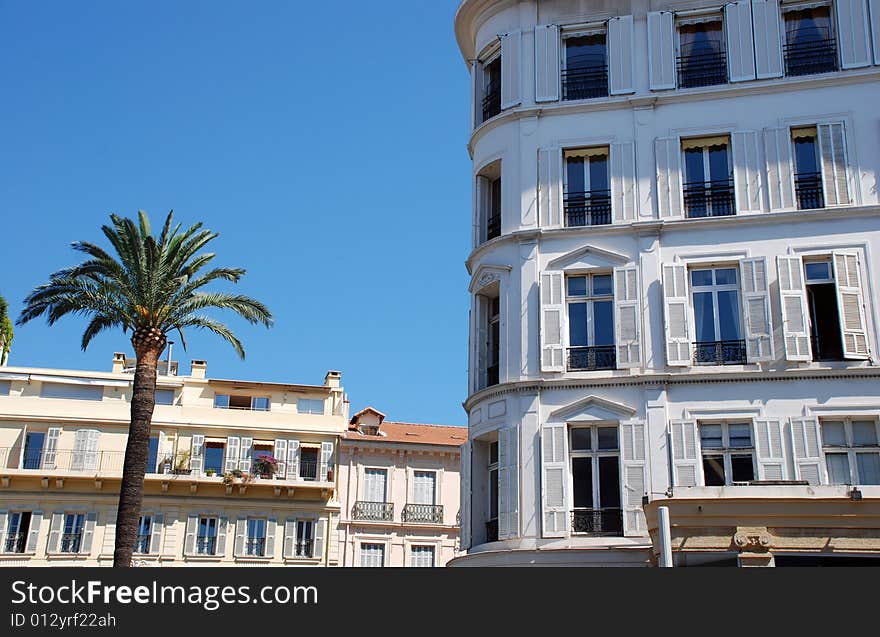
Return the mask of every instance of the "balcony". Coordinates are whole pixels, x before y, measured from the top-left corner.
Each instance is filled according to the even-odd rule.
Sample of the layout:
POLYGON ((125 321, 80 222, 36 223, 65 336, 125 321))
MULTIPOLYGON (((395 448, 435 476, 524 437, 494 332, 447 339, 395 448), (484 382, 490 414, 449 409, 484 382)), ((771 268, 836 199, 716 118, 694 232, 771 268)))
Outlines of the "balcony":
POLYGON ((594 65, 569 68, 561 70, 561 78, 563 101, 590 99, 608 96, 608 69, 603 56, 601 61, 594 65))
POLYGON ((727 63, 725 50, 713 51, 715 52, 700 53, 678 56, 677 61, 678 84, 679 88, 689 88, 724 84, 728 82, 727 73, 727 63))
POLYGON ((496 517, 496 519, 490 520, 486 522, 486 542, 491 542, 498 541, 499 537, 498 521, 496 517))
POLYGON ((265 538, 247 538, 245 544, 245 555, 253 557, 261 557, 265 555, 265 538))
POLYGON ((568 348, 568 353, 567 362, 569 371, 581 371, 611 369, 616 369, 616 347, 612 346, 578 347, 574 347, 568 348))
POLYGON ((500 83, 492 83, 487 87, 485 95, 482 101, 482 121, 484 122, 501 113, 501 90, 500 83))
POLYGON ((403 511, 402 518, 404 522, 414 523, 443 524, 443 505, 415 504, 406 504, 403 511))
POLYGON ((216 547, 216 537, 204 536, 200 536, 196 538, 196 555, 214 555, 216 547))
POLYGON ((75 533, 61 533, 59 549, 61 553, 79 553, 81 544, 82 532, 75 533))
POLYGON ((318 461, 301 461, 299 464, 299 473, 298 480, 313 482, 318 480, 318 461))
POLYGON ((726 180, 716 180, 705 182, 690 182, 684 184, 683 195, 686 218, 702 218, 734 215, 736 211, 735 205, 734 184, 732 179, 726 180))
POLYGON ((694 343, 694 353, 693 360, 695 365, 721 365, 742 364, 746 363, 746 345, 744 340, 725 340, 727 341, 699 342, 694 343))
POLYGON ((393 503, 383 502, 357 501, 354 506, 352 513, 353 520, 370 521, 376 521, 389 522, 393 520, 393 503))
POLYGON ((612 223, 611 203, 610 190, 594 190, 586 192, 566 192, 564 198, 565 222, 566 227, 575 227, 605 225, 612 223))
POLYGON ((147 534, 139 534, 136 538, 134 550, 134 554, 148 554, 150 551, 151 535, 147 534))
POLYGON ((577 508, 571 512, 571 529, 574 534, 593 536, 623 536, 622 512, 621 508, 602 508, 598 509, 586 508, 577 508))
MULTIPOLYGON (((783 46, 786 76, 799 76, 837 71, 837 60, 836 43, 834 37, 829 34, 827 30, 823 30, 824 37, 808 37, 802 38, 798 36, 798 30, 788 32, 787 37, 791 42, 783 46)), ((815 35, 815 29, 809 30, 815 35)))
POLYGON ((295 541, 294 554, 295 558, 308 559, 313 558, 313 539, 304 539, 295 541))
POLYGON ((25 552, 27 537, 27 533, 21 532, 16 533, 9 533, 3 538, 2 545, 2 553, 23 553, 25 552))
POLYGON ((499 237, 501 233, 501 219, 500 215, 490 215, 487 220, 487 234, 486 241, 499 237))
POLYGON ((798 208, 803 210, 808 209, 819 209, 824 207, 824 197, 821 173, 816 172, 814 173, 799 173, 795 175, 795 190, 798 208))
POLYGON ((90 452, 79 450, 68 450, 58 449, 53 451, 40 449, 34 450, 25 450, 23 454, 20 447, 0 448, 0 468, 11 469, 18 469, 26 471, 81 473, 93 475, 101 473, 114 473, 121 474, 124 458, 124 451, 100 451, 90 452))

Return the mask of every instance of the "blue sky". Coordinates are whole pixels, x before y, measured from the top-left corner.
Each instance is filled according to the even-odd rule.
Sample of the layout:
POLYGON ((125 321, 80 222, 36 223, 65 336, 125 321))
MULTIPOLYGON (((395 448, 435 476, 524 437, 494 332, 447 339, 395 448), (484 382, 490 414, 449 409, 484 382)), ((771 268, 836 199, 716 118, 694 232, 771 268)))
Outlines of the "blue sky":
MULTIPOLYGON (((395 420, 462 424, 467 370, 467 275, 463 265, 470 242, 470 190, 466 135, 468 76, 454 40, 452 22, 457 0, 312 3, 284 1, 0 2, 0 48, 3 97, 0 104, 0 214, 3 218, 0 289, 16 316, 25 295, 55 270, 78 260, 69 242, 102 239, 99 228, 113 211, 131 216, 143 208, 158 225, 170 208, 186 225, 200 220, 222 235, 214 243, 218 263, 245 267, 249 273, 235 289, 267 302, 277 321, 271 331, 230 320, 245 344, 248 359, 242 363, 225 343, 210 335, 188 334, 189 352, 174 355, 187 370, 190 357, 208 359, 208 376, 320 384, 327 369, 340 369, 354 410, 371 403, 395 420)), ((79 343, 85 320, 70 318, 50 329, 41 321, 17 328, 10 364, 108 370, 113 351, 132 351, 122 333, 102 335, 82 354, 79 343)))

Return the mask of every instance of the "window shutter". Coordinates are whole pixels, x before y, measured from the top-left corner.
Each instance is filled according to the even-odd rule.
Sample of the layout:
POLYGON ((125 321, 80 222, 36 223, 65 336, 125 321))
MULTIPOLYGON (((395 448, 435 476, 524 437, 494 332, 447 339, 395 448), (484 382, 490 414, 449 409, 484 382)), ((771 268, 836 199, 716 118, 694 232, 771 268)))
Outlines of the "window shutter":
MULTIPOLYGON (((245 555, 245 542, 247 531, 247 518, 238 518, 236 522, 234 548, 234 557, 240 557, 245 555)), ((218 536, 219 534, 219 528, 218 530, 218 536)))
POLYGON ((688 333, 688 319, 689 305, 687 287, 687 267, 683 264, 668 264, 663 266, 663 287, 666 349, 667 366, 691 366, 690 343, 688 333))
POLYGON ((115 513, 113 516, 113 520, 105 522, 103 526, 104 530, 102 544, 101 554, 110 555, 114 553, 115 546, 116 524, 115 513))
POLYGON ((642 501, 643 497, 647 492, 646 467, 646 426, 644 420, 631 420, 620 423, 622 461, 622 494, 621 501, 624 511, 624 535, 645 535, 647 527, 642 501))
POLYGON ((150 544, 150 548, 149 550, 151 554, 160 554, 162 550, 162 543, 164 524, 164 513, 156 513, 152 515, 152 522, 150 544))
POLYGON ((742 212, 760 212, 763 208, 761 190, 759 155, 759 137, 757 131, 737 131, 732 134, 732 147, 734 166, 735 195, 737 211, 742 212))
POLYGON ((559 27, 555 25, 537 25, 535 29, 535 58, 536 102, 550 102, 559 100, 560 66, 560 36, 559 27))
POLYGON ((296 526, 297 520, 289 518, 285 521, 284 528, 284 534, 282 554, 283 558, 289 559, 295 557, 296 526))
POLYGON ((279 479, 284 479, 286 475, 287 444, 287 440, 276 439, 274 442, 273 456, 277 462, 277 467, 275 477, 279 479))
POLYGON ((37 545, 41 528, 43 515, 42 511, 32 511, 30 525, 26 549, 26 552, 31 553, 35 553, 37 549, 37 545))
POLYGON ((540 327, 541 335, 541 367, 543 372, 565 372, 564 332, 565 328, 564 273, 560 271, 546 271, 541 274, 541 323, 540 327))
POLYGON ((671 422, 671 437, 673 456, 673 486, 680 487, 698 486, 699 464, 697 445, 697 423, 693 420, 681 420, 671 422))
MULTIPOLYGON (((867 4, 865 0, 835 0, 834 4, 836 8, 841 59, 841 68, 846 69, 863 67, 871 65, 869 25, 868 23, 867 4)), ((880 42, 875 42, 875 46, 880 46, 880 42)))
POLYGON ((820 485, 824 483, 824 465, 822 457, 818 419, 809 417, 807 418, 791 418, 792 447, 795 463, 795 478, 801 480, 807 480, 812 485, 820 485))
POLYGON ((639 278, 638 267, 633 265, 614 268, 614 274, 615 292, 614 296, 615 316, 615 333, 617 349, 616 364, 618 369, 635 368, 641 367, 640 326, 641 316, 639 298, 639 278))
POLYGON ((869 0, 871 27, 873 47, 873 63, 876 65, 880 65, 880 0, 869 0))
POLYGON ((48 535, 47 553, 59 553, 60 537, 63 530, 64 520, 64 512, 54 512, 51 519, 49 537, 48 535))
POLYGON ((79 552, 81 554, 90 555, 92 547, 96 524, 97 516, 97 512, 91 511, 86 514, 82 541, 79 552))
POLYGON ((97 465, 99 444, 100 431, 92 429, 87 431, 86 440, 86 445, 83 468, 89 471, 93 471, 97 469, 97 465))
POLYGON ((542 458, 542 483, 543 537, 565 537, 568 533, 568 516, 567 479, 568 475, 567 428, 565 424, 545 424, 542 428, 541 448, 542 458))
POLYGON ((169 473, 171 468, 164 460, 171 457, 172 451, 170 447, 170 443, 168 437, 164 431, 159 431, 159 437, 157 459, 157 466, 152 468, 154 471, 159 472, 159 468, 162 467, 162 473, 169 473))
POLYGON ((869 354, 863 293, 858 255, 852 253, 834 252, 833 257, 834 275, 836 283, 839 318, 843 347, 844 359, 869 359, 869 354))
POLYGON ((324 518, 319 518, 316 523, 312 557, 317 559, 324 560, 324 547, 326 542, 327 528, 327 520, 324 518))
POLYGON ((650 89, 654 90, 675 89, 675 38, 674 17, 672 12, 648 12, 648 38, 650 89))
POLYGON ((330 466, 333 454, 333 442, 322 442, 321 445, 320 468, 319 479, 322 482, 326 482, 328 478, 328 470, 330 466))
POLYGON ((611 18, 608 22, 609 85, 609 93, 612 95, 629 94, 634 92, 633 72, 633 16, 627 15, 611 18))
POLYGON ((657 169, 657 197, 658 213, 661 218, 678 218, 682 216, 682 203, 680 157, 680 144, 678 138, 657 138, 655 142, 655 149, 657 169))
POLYGON ((782 316, 782 330, 784 342, 785 358, 789 361, 812 361, 812 356, 809 329, 807 319, 807 304, 806 291, 803 275, 803 264, 800 256, 777 256, 777 265, 778 283, 782 316))
POLYGON ((204 462, 203 454, 204 452, 204 444, 205 436, 200 434, 192 435, 191 447, 190 466, 191 472, 194 476, 198 476, 201 474, 204 462))
POLYGON ((274 558, 275 550, 276 537, 277 523, 277 519, 273 518, 268 518, 266 524, 265 553, 265 557, 270 558, 274 558))
POLYGON ((84 429, 80 429, 75 432, 74 446, 72 455, 70 469, 76 471, 83 470, 84 468, 86 449, 88 441, 88 430, 84 429))
POLYGON ((299 448, 300 444, 298 440, 288 440, 288 449, 287 472, 288 480, 295 480, 299 479, 299 448))
POLYGON ((756 79, 753 26, 750 0, 740 0, 725 5, 725 25, 727 33, 728 61, 729 76, 731 83, 756 79))
POLYGON ((520 104, 522 100, 522 90, 521 31, 517 30, 501 36, 501 72, 502 76, 501 83, 501 108, 506 109, 520 104))
POLYGON ((56 464, 57 446, 61 431, 60 427, 48 427, 42 455, 41 468, 46 469, 56 469, 56 464))
POLYGON ((540 226, 545 229, 562 227, 562 153, 559 147, 539 149, 538 166, 539 173, 538 178, 538 199, 540 226))
POLYGON ((470 64, 471 96, 470 121, 469 126, 469 131, 474 129, 480 125, 481 110, 480 105, 481 94, 480 90, 481 82, 479 81, 482 76, 482 69, 479 61, 473 60, 470 64))
POLYGON ((240 454, 240 438, 236 436, 228 436, 226 443, 226 454, 224 466, 224 472, 230 472, 238 469, 238 466, 240 454))
POLYGON ((766 263, 765 257, 743 259, 739 262, 742 279, 743 311, 746 343, 747 347, 747 361, 752 362, 770 361, 774 359, 772 326, 766 263))
POLYGON ((251 473, 252 461, 253 437, 241 437, 241 443, 240 456, 238 468, 242 473, 251 473))
POLYGON ((765 129, 764 137, 767 167, 767 180, 770 211, 795 209, 795 197, 792 158, 792 146, 790 130, 786 128, 765 129))
POLYGON ((615 224, 636 221, 636 184, 634 146, 634 142, 613 143, 610 150, 611 162, 612 210, 615 224))
POLYGON ((460 472, 460 548, 464 551, 471 547, 471 444, 469 440, 461 445, 460 472))
POLYGON ((760 480, 786 480, 786 466, 782 433, 782 427, 780 419, 756 419, 754 423, 758 469, 758 476, 760 480))
POLYGON ((4 510, 0 510, 0 542, 3 542, 0 545, 0 552, 6 552, 6 529, 7 525, 8 511, 4 510))
POLYGON ((189 515, 187 518, 184 543, 184 555, 195 555, 195 543, 198 520, 198 515, 189 515))
POLYGON ((519 455, 518 429, 515 425, 499 429, 499 539, 519 537, 518 498, 519 500, 518 481, 519 455))
POLYGON ((225 557, 226 553, 226 549, 227 535, 229 531, 228 517, 220 517, 218 520, 218 525, 215 555, 225 557))
POLYGON ((843 123, 832 123, 817 125, 822 167, 822 180, 826 206, 848 205, 852 202, 849 191, 847 169, 847 158, 845 145, 844 128, 843 123))
POLYGON ((781 21, 778 0, 752 0, 752 5, 755 51, 756 75, 758 79, 781 77, 783 73, 781 21))

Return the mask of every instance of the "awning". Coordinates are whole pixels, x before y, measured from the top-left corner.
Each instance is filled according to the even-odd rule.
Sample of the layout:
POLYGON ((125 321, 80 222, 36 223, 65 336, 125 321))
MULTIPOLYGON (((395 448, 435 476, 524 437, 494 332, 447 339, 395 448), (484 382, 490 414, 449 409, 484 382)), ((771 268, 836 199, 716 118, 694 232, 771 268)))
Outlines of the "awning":
POLYGON ((31 374, 28 379, 44 382, 73 385, 100 386, 123 387, 128 387, 131 383, 131 381, 124 380, 104 379, 68 376, 60 376, 36 374, 31 374))

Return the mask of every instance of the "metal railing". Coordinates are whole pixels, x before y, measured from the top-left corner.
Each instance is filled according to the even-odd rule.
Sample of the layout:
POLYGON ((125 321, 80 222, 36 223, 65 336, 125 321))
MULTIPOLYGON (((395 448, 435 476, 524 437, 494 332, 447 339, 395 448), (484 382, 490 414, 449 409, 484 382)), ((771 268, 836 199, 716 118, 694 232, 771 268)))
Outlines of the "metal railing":
POLYGON ((295 541, 294 554, 296 558, 313 558, 313 539, 305 539, 295 541))
POLYGON ((838 67, 835 37, 831 36, 810 38, 798 41, 798 35, 792 35, 797 31, 793 31, 786 35, 795 41, 784 45, 783 49, 784 55, 786 76, 797 76, 830 72, 836 71, 838 67))
POLYGON ((593 190, 584 192, 566 192, 564 196, 565 226, 570 227, 605 225, 612 223, 611 199, 610 190, 593 190))
POLYGON ((88 473, 101 473, 115 472, 121 474, 124 458, 124 451, 98 451, 90 452, 79 450, 59 449, 55 450, 33 449, 25 449, 23 454, 20 447, 0 448, 0 467, 10 469, 18 469, 38 471, 72 471, 88 473))
POLYGON ((139 534, 136 538, 134 550, 134 553, 141 554, 147 554, 150 552, 151 534, 139 534))
POLYGON ((61 553, 79 553, 81 544, 82 532, 76 533, 65 533, 61 534, 59 549, 61 553))
POLYGON ((570 371, 587 370, 616 369, 616 348, 613 346, 573 347, 568 348, 567 366, 570 371))
POLYGON ((501 232, 501 217, 499 213, 488 217, 487 222, 487 235, 486 239, 487 241, 500 236, 501 232))
POLYGON ((678 56, 677 61, 678 84, 680 88, 688 88, 723 84, 728 83, 726 54, 724 50, 710 52, 689 54, 678 56))
POLYGON ((732 179, 716 180, 704 182, 693 182, 685 183, 683 187, 683 199, 687 218, 700 218, 709 217, 728 216, 736 214, 734 184, 732 179))
POLYGON ((375 521, 393 521, 393 503, 385 502, 357 501, 353 507, 352 518, 356 520, 375 521))
POLYGON ((317 481, 318 475, 318 461, 301 461, 299 464, 299 477, 294 477, 291 479, 297 479, 305 481, 317 481))
POLYGON ((2 546, 3 553, 24 553, 25 551, 27 538, 27 533, 23 532, 18 532, 16 533, 7 533, 3 539, 2 546))
POLYGON ((201 555, 214 555, 216 548, 216 536, 213 537, 209 536, 200 536, 196 538, 196 554, 201 555))
POLYGON ((500 84, 493 84, 488 86, 482 101, 482 123, 497 115, 501 112, 501 89, 500 84))
POLYGON ((486 542, 493 542, 498 540, 499 538, 498 520, 497 519, 490 520, 486 522, 486 542))
POLYGON ((443 505, 415 504, 406 504, 402 513, 403 521, 408 522, 422 523, 443 524, 443 505))
POLYGON ((715 365, 744 364, 746 361, 746 345, 745 340, 724 340, 726 341, 702 342, 698 342, 694 343, 694 354, 693 359, 695 364, 700 365, 715 365))
POLYGON ((265 538, 249 538, 246 539, 245 546, 245 556, 263 556, 265 553, 265 538))
POLYGON ((821 173, 816 172, 814 173, 799 173, 795 175, 795 190, 797 201, 798 209, 818 209, 824 207, 824 196, 821 173))
POLYGON ((603 56, 602 61, 590 66, 577 66, 561 70, 562 100, 577 100, 590 99, 608 96, 608 68, 603 56))
POLYGON ((572 533, 596 536, 619 536, 623 535, 622 512, 621 508, 577 508, 571 512, 571 527, 572 533))

